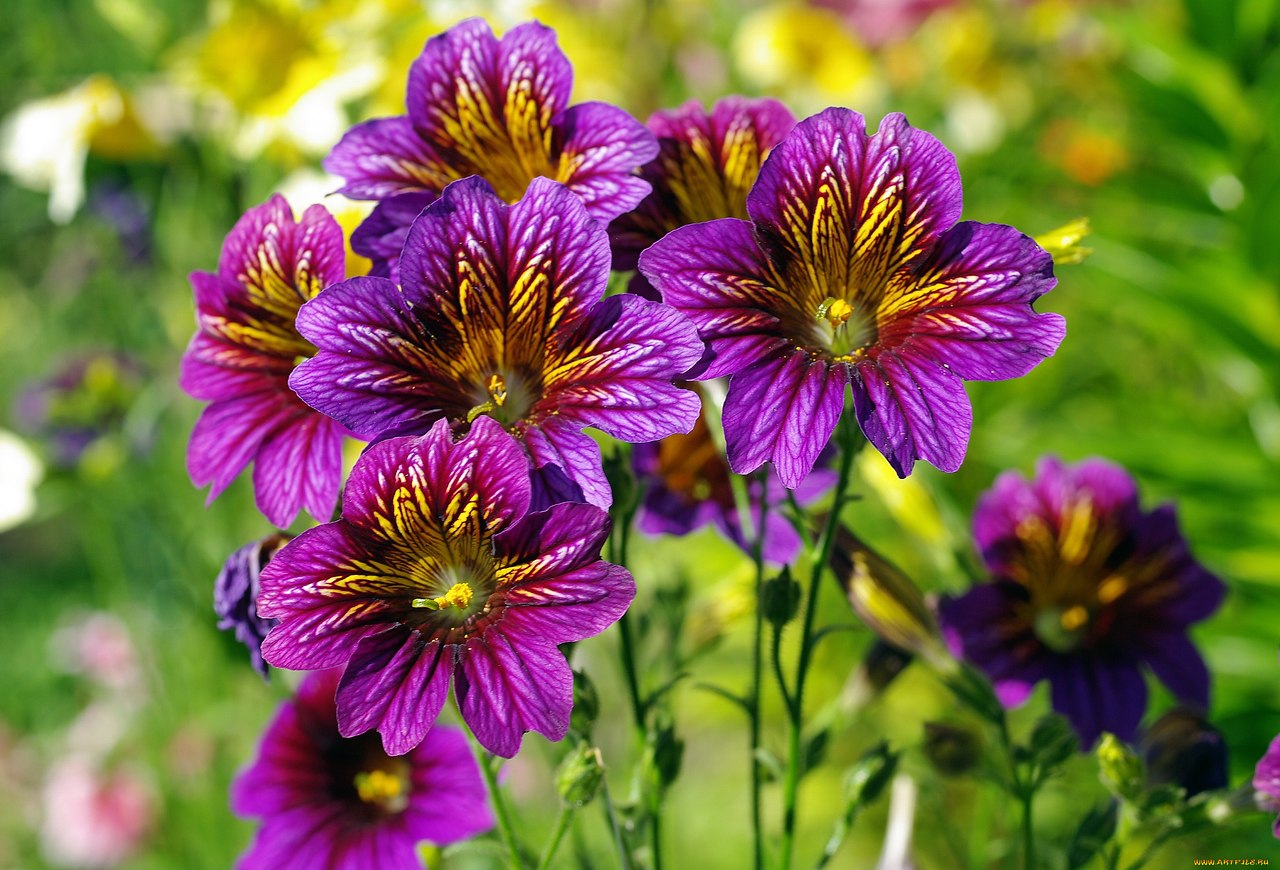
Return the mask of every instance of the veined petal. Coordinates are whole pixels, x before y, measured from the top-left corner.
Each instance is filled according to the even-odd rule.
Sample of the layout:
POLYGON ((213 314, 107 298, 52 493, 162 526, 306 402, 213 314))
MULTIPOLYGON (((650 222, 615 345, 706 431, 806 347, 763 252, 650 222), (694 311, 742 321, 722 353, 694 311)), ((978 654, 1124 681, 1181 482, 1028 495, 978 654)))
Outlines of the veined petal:
POLYGON ((441 552, 448 540, 462 537, 479 540, 482 532, 497 533, 527 511, 530 495, 526 456, 517 442, 494 421, 483 416, 474 422, 467 436, 455 443, 448 422, 441 420, 422 438, 396 438, 371 446, 357 462, 345 491, 343 518, 385 540, 405 544, 417 553, 441 552))
POLYGON ((569 187, 583 202, 592 217, 605 223, 637 206, 651 190, 650 183, 635 173, 636 169, 658 155, 658 141, 642 124, 620 108, 603 103, 589 102, 573 106, 556 119, 553 150, 559 155, 554 177, 569 187))
POLYGON ((281 358, 238 346, 198 331, 193 337, 181 361, 179 383, 182 389, 194 398, 209 401, 234 399, 249 393, 274 390, 287 390, 287 379, 293 368, 292 363, 281 358))
POLYGON ((849 379, 847 366, 812 358, 805 350, 793 350, 739 371, 731 380, 723 411, 728 460, 735 474, 748 474, 770 459, 783 485, 792 489, 800 485, 829 441, 844 407, 844 395, 849 379))
POLYGON ((446 845, 490 830, 494 825, 493 815, 488 805, 488 797, 466 737, 459 729, 436 724, 412 753, 412 780, 414 788, 405 815, 408 827, 418 836, 437 844, 446 845))
POLYGON ((502 630, 495 629, 468 640, 455 681, 455 692, 462 715, 480 743, 491 752, 510 759, 518 752, 524 731, 537 731, 553 741, 561 740, 567 732, 572 704, 572 672, 560 651, 548 640, 534 636, 512 636, 502 630))
POLYGON ((545 395, 539 407, 584 425, 592 425, 622 440, 632 442, 651 441, 692 428, 700 411, 700 399, 692 391, 674 386, 672 382, 698 362, 704 351, 694 326, 678 312, 667 306, 625 294, 607 298, 574 328, 571 334, 560 338, 545 374, 545 395))
POLYGON ((421 743, 434 723, 446 699, 454 665, 455 648, 436 642, 428 642, 421 633, 397 624, 363 637, 355 649, 337 690, 337 718, 339 734, 350 738, 374 728, 380 732, 385 750, 390 755, 403 755, 421 743))
POLYGON ((606 510, 612 505, 612 492, 603 470, 600 447, 591 437, 581 432, 578 426, 558 416, 552 416, 536 424, 522 428, 520 433, 535 469, 550 465, 560 468, 571 481, 579 487, 586 502, 606 510))
POLYGON ((262 445, 256 456, 253 477, 256 504, 266 518, 279 528, 287 528, 303 506, 318 520, 327 521, 331 517, 341 484, 343 467, 342 446, 345 430, 339 423, 299 404, 297 416, 277 429, 262 445))
POLYGON ((523 636, 540 637, 556 644, 579 641, 600 634, 620 618, 628 608, 635 595, 635 582, 631 574, 623 567, 600 561, 558 575, 544 574, 518 583, 509 594, 505 621, 523 636))
POLYGON ((527 516, 494 538, 495 555, 500 566, 499 578, 502 583, 522 583, 542 577, 550 577, 569 572, 599 560, 601 548, 609 534, 611 523, 606 511, 591 504, 558 504, 527 516))
POLYGON ((830 108, 799 123, 768 157, 748 198, 748 211, 773 262, 791 285, 809 288, 806 309, 815 308, 826 298, 846 299, 851 295, 873 301, 890 275, 919 258, 932 238, 954 224, 961 212, 961 183, 953 155, 930 134, 911 128, 900 113, 885 116, 876 135, 867 136, 863 116, 846 109, 830 108))
POLYGON ((394 117, 370 120, 356 126, 346 133, 323 162, 325 170, 345 179, 346 183, 338 192, 352 199, 379 200, 410 192, 425 191, 438 192, 455 179, 462 176, 448 166, 434 148, 419 135, 407 117, 394 117))
POLYGON ((858 421, 867 438, 886 458, 902 478, 909 474, 916 459, 924 459, 944 471, 951 472, 959 468, 966 450, 972 423, 972 409, 960 378, 933 362, 885 350, 852 366, 854 406, 858 421))
POLYGON ((421 191, 397 195, 380 201, 367 218, 352 232, 350 241, 353 251, 373 261, 369 276, 387 278, 399 284, 399 259, 411 225, 424 208, 436 200, 438 196, 435 192, 421 191))
POLYGON ((263 442, 277 430, 295 418, 301 410, 296 397, 287 390, 280 390, 274 387, 257 392, 244 394, 235 398, 214 402, 200 414, 188 445, 187 468, 193 482, 198 488, 211 483, 208 502, 217 497, 254 458, 263 442))
POLYGON ((1036 314, 1031 304, 1055 285, 1052 258, 1031 239, 1009 226, 963 222, 944 233, 925 259, 895 276, 878 311, 879 344, 929 356, 967 380, 999 380, 1023 375, 1056 350, 1066 332, 1063 319, 1055 314, 1036 314))
POLYGON ((733 374, 786 345, 784 318, 794 305, 776 285, 771 266, 756 243, 750 222, 734 219, 725 219, 677 228, 640 255, 638 269, 660 293, 664 302, 679 310, 694 323, 712 355, 708 367, 696 375, 701 380, 733 374))
POLYGON ((1069 719, 1084 748, 1090 748, 1105 730, 1126 742, 1134 742, 1147 702, 1147 687, 1136 661, 1124 659, 1104 659, 1094 656, 1059 657, 1054 663, 1050 676, 1053 709, 1069 719))

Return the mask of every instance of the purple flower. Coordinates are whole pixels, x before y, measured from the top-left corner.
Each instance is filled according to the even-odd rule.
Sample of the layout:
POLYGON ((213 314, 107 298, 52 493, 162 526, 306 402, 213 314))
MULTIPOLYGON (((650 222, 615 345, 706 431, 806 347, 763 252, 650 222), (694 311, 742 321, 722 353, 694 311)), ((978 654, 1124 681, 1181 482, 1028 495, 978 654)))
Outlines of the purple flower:
MULTIPOLYGON (((1264 755, 1257 764, 1252 784, 1257 794, 1259 806, 1267 812, 1280 812, 1280 735, 1273 739, 1264 755)), ((1273 833, 1280 839, 1280 817, 1277 818, 1273 826, 1273 833)))
POLYGON ((1195 560, 1179 530, 1173 505, 1142 511, 1133 479, 1120 467, 1095 458, 1067 467, 1054 457, 1041 460, 1034 481, 1009 471, 979 501, 974 517, 974 536, 993 579, 939 605, 944 634, 953 651, 988 673, 1006 707, 1021 704, 1039 680, 1051 682, 1053 709, 1069 719, 1084 745, 1090 746, 1104 730, 1132 743, 1148 698, 1141 665, 1149 667, 1179 699, 1199 710, 1207 709, 1210 680, 1205 664, 1188 636, 1188 627, 1215 612, 1226 591, 1222 583, 1195 560))
POLYGON ((352 242, 356 251, 375 260, 375 274, 394 278, 396 244, 419 210, 452 182, 475 174, 487 179, 501 198, 511 204, 520 199, 531 180, 540 176, 562 182, 581 198, 591 216, 606 222, 636 206, 649 191, 649 184, 635 172, 658 153, 655 138, 633 117, 613 106, 595 101, 569 106, 574 74, 551 29, 535 21, 515 27, 498 40, 484 20, 470 19, 429 40, 410 70, 406 100, 408 115, 367 121, 347 132, 325 161, 325 168, 347 180, 341 192, 352 198, 384 200, 352 242), (416 200, 392 199, 414 193, 416 200))
POLYGON ((305 401, 369 439, 390 434, 420 434, 442 417, 460 428, 482 414, 498 420, 522 441, 535 467, 558 465, 592 504, 607 507, 611 499, 597 443, 581 431, 590 425, 626 442, 652 441, 692 427, 699 411, 698 396, 671 383, 700 359, 704 347, 690 322, 674 309, 629 295, 602 298, 609 273, 609 253, 605 228, 589 217, 579 198, 557 182, 535 178, 523 199, 511 207, 503 203, 485 180, 473 178, 454 183, 412 225, 400 264, 400 286, 385 278, 356 278, 329 288, 301 309, 297 327, 320 351, 296 370, 289 383, 305 401))
MULTIPOLYGON (((87 450, 101 439, 125 431, 124 421, 147 379, 147 373, 140 360, 123 352, 102 350, 78 354, 63 361, 51 376, 29 384, 22 390, 14 407, 14 416, 25 429, 46 441, 53 464, 65 469, 73 469, 87 450)), ((147 433, 130 444, 139 454, 146 453, 150 449, 151 434, 147 433)))
POLYGON ((317 669, 348 663, 337 694, 339 731, 349 737, 377 728, 388 753, 399 756, 419 744, 442 709, 451 682, 463 717, 485 748, 509 758, 518 751, 524 731, 536 731, 555 741, 566 735, 572 703, 572 672, 556 645, 596 636, 619 618, 634 598, 634 581, 626 569, 598 560, 609 529, 608 513, 590 504, 566 503, 530 513, 531 484, 527 460, 518 443, 493 420, 481 416, 462 440, 453 442, 447 421, 439 421, 425 437, 390 439, 369 448, 354 467, 345 491, 341 520, 306 531, 280 551, 263 570, 259 614, 282 620, 263 643, 262 654, 275 667, 317 669))
MULTIPOLYGON (((640 253, 669 232, 687 224, 732 217, 747 218, 747 195, 766 155, 792 128, 796 122, 788 109, 776 100, 733 96, 719 100, 709 113, 693 100, 674 110, 656 112, 649 118, 648 127, 657 136, 661 150, 656 158, 643 168, 640 175, 654 188, 636 209, 616 219, 609 227, 613 253, 613 268, 620 271, 635 270, 640 253)), ((637 274, 630 289, 652 299, 657 297, 643 276, 637 274)))
POLYGON ((1161 716, 1143 735, 1141 745, 1146 764, 1148 785, 1155 787, 1171 784, 1183 788, 1187 797, 1227 787, 1229 782, 1228 748, 1223 734, 1206 719, 1195 711, 1178 707, 1161 716))
POLYGON ((197 486, 212 484, 208 500, 214 500, 249 463, 254 462, 253 480, 256 504, 269 521, 281 528, 289 526, 303 506, 320 521, 331 517, 341 482, 343 426, 309 408, 290 389, 287 381, 298 359, 310 356, 315 348, 299 334, 294 322, 299 307, 326 286, 343 279, 345 255, 341 228, 322 206, 311 206, 297 223, 285 199, 277 195, 242 216, 224 242, 217 273, 195 272, 189 277, 195 292, 198 328, 182 360, 181 387, 194 398, 210 401, 194 428, 188 448, 188 471, 197 486))
POLYGON ((1022 376, 1057 348, 1065 331, 1060 316, 1034 313, 1031 303, 1054 285, 1051 257, 1020 231, 1002 225, 956 222, 961 210, 960 180, 953 155, 934 137, 910 127, 900 114, 887 115, 876 134, 868 137, 861 114, 833 107, 800 123, 768 156, 746 202, 751 221, 723 219, 676 229, 640 256, 639 268, 667 302, 692 317, 709 346, 709 361, 698 378, 732 377, 723 415, 730 466, 744 475, 771 459, 785 487, 797 487, 831 437, 851 385, 856 416, 865 435, 904 477, 918 458, 951 472, 960 466, 967 445, 972 413, 961 379, 996 380, 1022 376))
POLYGON ((214 610, 219 618, 217 627, 222 630, 233 630, 237 640, 245 645, 249 651, 251 664, 265 679, 269 671, 261 655, 261 643, 276 621, 261 618, 258 614, 256 602, 260 587, 260 574, 263 567, 290 538, 277 534, 238 548, 228 557, 215 581, 214 590, 214 610))
POLYGON ((421 867, 415 847, 420 840, 445 845, 482 833, 493 826, 482 779, 463 734, 457 729, 435 726, 415 750, 401 757, 389 757, 372 735, 349 739, 339 735, 335 704, 338 671, 311 673, 300 686, 294 699, 283 704, 264 736, 257 759, 232 785, 232 809, 239 815, 264 820, 250 848, 237 864, 243 870, 339 867, 349 870, 408 870, 421 867))
MULTIPOLYGON (((645 492, 637 516, 638 529, 649 534, 684 535, 711 523, 748 554, 754 552, 755 538, 744 533, 731 482, 731 472, 712 436, 704 417, 700 416, 691 433, 671 435, 659 442, 636 444, 632 451, 633 470, 645 492)), ((803 544, 799 535, 782 511, 787 495, 776 475, 769 473, 763 494, 758 481, 748 480, 747 487, 755 523, 759 521, 762 500, 767 502, 763 556, 767 562, 780 565, 793 561, 803 544)), ((797 501, 804 505, 819 498, 834 485, 836 474, 820 466, 806 477, 796 492, 797 501)))

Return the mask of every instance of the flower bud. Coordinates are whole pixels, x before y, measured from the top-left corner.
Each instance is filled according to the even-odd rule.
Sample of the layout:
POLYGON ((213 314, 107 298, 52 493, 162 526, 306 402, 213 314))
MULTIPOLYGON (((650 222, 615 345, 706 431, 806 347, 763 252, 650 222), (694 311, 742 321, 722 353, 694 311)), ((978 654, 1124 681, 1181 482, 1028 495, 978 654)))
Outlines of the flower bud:
POLYGON ((981 738, 970 729, 950 724, 935 722, 925 722, 924 727, 925 733, 923 752, 935 769, 945 776, 960 776, 972 770, 977 764, 981 756, 983 746, 981 738))
POLYGON ((604 767, 599 749, 582 743, 564 759, 557 772, 556 779, 557 791, 566 803, 576 808, 584 806, 593 799, 603 779, 604 767))
POLYGON ((1100 778, 1103 784, 1110 792, 1126 802, 1135 802, 1141 797, 1143 790, 1143 776, 1142 763, 1127 746, 1112 734, 1104 732, 1096 750, 1096 755, 1100 769, 1100 778))
POLYGON ((780 628, 794 618, 798 610, 802 595, 800 586, 791 576, 789 568, 784 568, 782 573, 764 582, 761 594, 761 608, 764 619, 776 628, 780 628))
POLYGON ((1228 784, 1228 751, 1222 734, 1204 718, 1186 708, 1175 708, 1164 715, 1147 731, 1142 740, 1142 748, 1147 767, 1148 786, 1175 785, 1185 789, 1187 798, 1203 792, 1225 788, 1228 784))

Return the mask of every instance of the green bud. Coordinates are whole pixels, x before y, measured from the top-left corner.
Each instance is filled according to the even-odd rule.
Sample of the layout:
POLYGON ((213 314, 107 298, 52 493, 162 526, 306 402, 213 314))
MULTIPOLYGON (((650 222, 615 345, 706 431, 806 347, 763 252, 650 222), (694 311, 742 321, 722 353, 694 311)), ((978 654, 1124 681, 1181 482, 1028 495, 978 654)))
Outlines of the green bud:
POLYGON ((594 723, 598 717, 599 707, 598 695, 594 685, 584 671, 573 671, 573 706, 570 723, 573 730, 584 737, 589 737, 594 723))
POLYGON ((937 722, 925 722, 924 727, 925 733, 923 752, 935 769, 945 776, 960 776, 972 770, 980 759, 983 748, 983 742, 978 734, 968 728, 937 722))
POLYGON ((559 794, 566 803, 576 808, 584 806, 593 799, 603 779, 604 769, 602 758, 598 748, 589 746, 585 743, 580 745, 564 759, 557 772, 556 784, 559 794))
POLYGON ((1135 803, 1141 798, 1143 790, 1143 770, 1142 763, 1128 747, 1111 733, 1104 733, 1095 752, 1099 765, 1102 784, 1114 795, 1126 802, 1135 803))
POLYGON ((762 589, 760 606, 764 619, 776 628, 780 628, 793 619, 798 611, 802 593, 800 585, 792 578, 789 567, 776 576, 764 582, 762 589))
POLYGON ((1036 722, 1029 740, 1029 754, 1031 759, 1040 766, 1044 773, 1057 769, 1075 754, 1078 748, 1078 740, 1068 721, 1062 716, 1051 713, 1042 717, 1036 722))
POLYGON ((890 750, 887 741, 882 741, 875 746, 863 753, 850 769, 845 780, 846 796, 850 807, 861 808, 873 803, 879 796, 895 774, 900 754, 890 750))

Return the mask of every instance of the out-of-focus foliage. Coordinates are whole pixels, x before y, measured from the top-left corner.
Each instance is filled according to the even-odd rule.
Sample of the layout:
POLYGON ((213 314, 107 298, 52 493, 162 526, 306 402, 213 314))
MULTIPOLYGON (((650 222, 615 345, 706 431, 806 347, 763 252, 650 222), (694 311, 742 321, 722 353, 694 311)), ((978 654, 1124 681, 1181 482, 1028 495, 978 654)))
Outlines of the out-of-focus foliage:
MULTIPOLYGON (((976 423, 966 465, 951 477, 926 468, 900 482, 865 454, 847 523, 927 591, 960 590, 976 569, 966 528, 974 499, 1005 467, 1030 471, 1037 455, 1106 456, 1131 468, 1150 499, 1175 499, 1196 554, 1229 583, 1227 606, 1195 633, 1215 676, 1211 721, 1227 736, 1233 785, 1244 783, 1280 724, 1276 649, 1280 608, 1280 5, 1263 0, 984 0, 977 2, 562 0, 535 3, 408 0, 7 0, 1 13, 0 118, 0 401, 4 448, 0 453, 0 514, 0 571, 0 866, 44 866, 72 854, 48 816, 68 781, 96 786, 130 813, 132 840, 114 843, 135 867, 225 868, 249 841, 250 825, 232 820, 225 792, 291 680, 281 673, 265 687, 234 642, 214 629, 211 583, 228 552, 268 533, 243 479, 209 509, 184 474, 184 447, 199 407, 176 388, 177 361, 193 327, 188 271, 213 268, 223 235, 243 210, 285 187, 299 209, 338 185, 315 177, 320 159, 351 122, 401 111, 406 70, 425 38, 465 16, 484 13, 499 29, 534 15, 556 28, 576 71, 575 99, 609 99, 636 113, 734 92, 780 96, 800 117, 834 103, 878 117, 899 109, 959 154, 969 219, 1009 223, 1039 235, 1089 216, 1088 259, 1059 268, 1060 285, 1040 306, 1066 315, 1069 333, 1059 353, 1021 381, 970 385, 976 423), (23 413, 23 396, 57 382, 56 400, 89 435, 68 461, 53 424, 23 413), (84 664, 85 614, 113 614, 136 659, 84 664), (99 379, 57 379, 84 359, 114 360, 131 374, 102 402, 99 379), (34 514, 21 501, 36 482, 34 514)), ((706 870, 744 866, 748 839, 723 836, 747 821, 743 724, 732 704, 677 677, 695 659, 700 679, 740 691, 750 634, 751 564, 736 548, 708 533, 634 547, 644 684, 663 686, 684 748, 663 831, 670 857, 695 855, 706 870)), ((811 718, 825 727, 824 762, 804 778, 799 863, 817 859, 844 794, 843 772, 887 733, 901 774, 920 776, 915 852, 919 867, 1000 865, 1016 846, 995 790, 973 776, 929 778, 930 722, 971 725, 926 670, 912 666, 888 684, 858 675, 869 633, 835 633, 821 644, 807 695, 811 718)), ((607 637, 576 650, 575 666, 591 673, 601 710, 593 729, 611 790, 626 800, 625 759, 645 750, 628 743, 627 710, 607 637)), ((1037 825, 1066 843, 1082 811, 1106 798, 1091 759, 1080 755, 1039 796, 1037 825)), ((523 829, 534 832, 553 822, 557 753, 534 739, 507 776, 523 829)), ((1260 857, 1274 854, 1269 826, 1256 819, 1157 854, 1154 866, 1185 867, 1187 856, 1260 857)), ((837 860, 870 867, 881 845, 885 802, 860 814, 837 860)), ((608 843, 604 821, 592 804, 561 858, 608 843)), ((1021 739, 1048 705, 1042 690, 1011 721, 1021 739)), ((829 586, 821 603, 825 622, 849 621, 846 602, 829 586)), ((449 852, 446 867, 487 866, 480 848, 449 852)), ((329 199, 350 231, 361 206, 329 199)), ((1149 723, 1173 704, 1157 692, 1149 723)))

